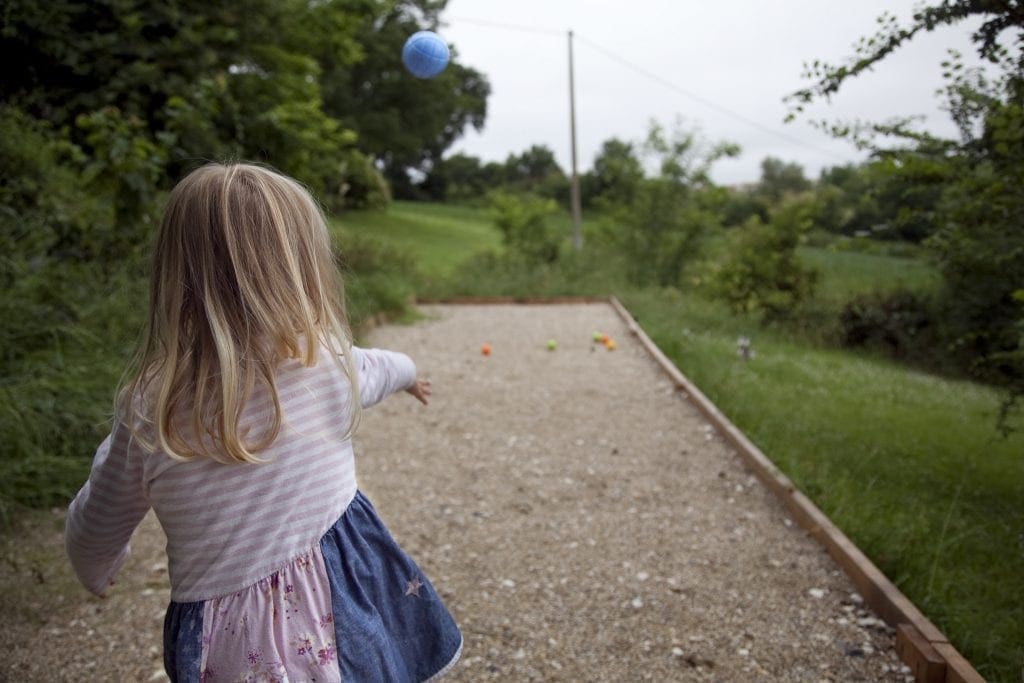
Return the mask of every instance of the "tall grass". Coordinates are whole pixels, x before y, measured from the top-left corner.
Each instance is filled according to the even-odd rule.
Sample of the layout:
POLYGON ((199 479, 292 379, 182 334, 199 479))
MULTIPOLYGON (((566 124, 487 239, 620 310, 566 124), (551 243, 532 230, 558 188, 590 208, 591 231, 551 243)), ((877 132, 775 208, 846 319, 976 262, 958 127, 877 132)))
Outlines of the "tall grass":
POLYGON ((99 278, 92 266, 65 266, 61 275, 65 282, 46 282, 36 294, 37 315, 30 319, 5 321, 5 337, 17 346, 17 363, 8 365, 0 384, 0 431, 3 435, 0 462, 0 520, 6 525, 11 514, 23 506, 41 507, 65 503, 84 482, 94 451, 108 431, 116 385, 131 353, 141 323, 145 300, 145 284, 141 274, 130 268, 99 278))
POLYGON ((907 290, 925 293, 932 291, 939 284, 939 275, 935 268, 922 257, 915 258, 817 247, 801 247, 797 253, 805 264, 814 268, 821 274, 815 297, 833 307, 839 307, 857 294, 887 293, 898 290, 907 290))

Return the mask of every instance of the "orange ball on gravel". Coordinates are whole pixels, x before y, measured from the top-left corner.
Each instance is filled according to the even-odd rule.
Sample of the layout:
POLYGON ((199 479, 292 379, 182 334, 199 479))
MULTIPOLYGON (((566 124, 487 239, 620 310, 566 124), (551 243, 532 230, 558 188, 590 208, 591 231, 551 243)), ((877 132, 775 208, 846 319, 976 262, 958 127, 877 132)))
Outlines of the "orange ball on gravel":
POLYGON ((485 356, 489 356, 491 353, 491 347, 489 344, 485 343, 481 346, 481 354, 485 356))

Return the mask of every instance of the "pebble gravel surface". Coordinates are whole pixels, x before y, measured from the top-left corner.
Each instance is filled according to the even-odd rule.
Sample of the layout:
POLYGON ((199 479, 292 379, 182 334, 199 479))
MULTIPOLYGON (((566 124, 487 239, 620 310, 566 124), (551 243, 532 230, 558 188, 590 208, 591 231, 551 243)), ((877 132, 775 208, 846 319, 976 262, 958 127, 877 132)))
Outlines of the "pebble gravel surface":
POLYGON ((447 305, 421 307, 426 320, 411 326, 388 326, 373 330, 365 344, 409 352, 435 389, 431 406, 393 399, 366 413, 357 445, 361 484, 400 543, 422 565, 462 627, 466 646, 453 680, 547 681, 842 681, 913 680, 894 653, 893 631, 871 613, 831 557, 787 516, 783 507, 668 379, 609 304, 447 305), (593 332, 608 334, 617 344, 613 352, 593 340, 593 332))
MULTIPOLYGON (((893 631, 871 613, 844 574, 819 545, 787 517, 785 510, 670 381, 607 303, 527 305, 425 305, 422 320, 409 326, 388 325, 368 331, 361 344, 408 352, 434 389, 427 408, 403 393, 365 412, 356 440, 360 484, 401 546, 418 562, 459 623, 465 639, 462 657, 447 681, 913 681, 895 654, 893 631), (617 343, 614 351, 593 340, 593 332, 605 333, 617 343)), ((0 681, 162 680, 160 633, 168 595, 162 534, 150 515, 133 540, 134 555, 107 600, 95 600, 76 587, 61 553, 61 509, 23 521, 23 530, 4 539, 0 633, 6 652, 0 663, 0 681)))

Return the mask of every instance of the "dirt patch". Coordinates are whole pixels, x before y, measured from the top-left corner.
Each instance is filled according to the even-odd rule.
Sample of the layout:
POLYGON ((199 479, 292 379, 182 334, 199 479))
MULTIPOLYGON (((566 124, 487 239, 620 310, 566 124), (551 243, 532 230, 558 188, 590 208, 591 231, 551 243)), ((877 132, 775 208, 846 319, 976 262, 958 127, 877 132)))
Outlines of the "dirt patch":
POLYGON ((148 514, 132 538, 133 553, 104 601, 90 596, 78 583, 63 552, 63 530, 66 510, 54 510, 21 517, 13 534, 4 534, 0 567, 0 609, 6 617, 0 621, 0 642, 5 643, 5 656, 0 665, 0 681, 70 681, 103 680, 133 681, 166 680, 162 665, 162 623, 169 596, 163 534, 153 513, 148 514))

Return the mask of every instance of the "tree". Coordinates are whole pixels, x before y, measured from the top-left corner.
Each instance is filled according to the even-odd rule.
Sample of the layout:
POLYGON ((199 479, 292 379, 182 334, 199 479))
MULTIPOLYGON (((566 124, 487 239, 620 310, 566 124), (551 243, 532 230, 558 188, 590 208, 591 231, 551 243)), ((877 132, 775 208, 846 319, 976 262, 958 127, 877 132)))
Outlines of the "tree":
POLYGON ((526 264, 533 265, 552 263, 558 260, 562 244, 566 237, 550 219, 558 213, 558 206, 552 199, 526 195, 518 195, 500 191, 489 194, 490 203, 495 211, 495 223, 501 232, 510 257, 523 259, 526 264))
POLYGON ((773 203, 778 202, 785 194, 798 193, 805 191, 811 187, 811 183, 804 175, 803 168, 795 163, 786 163, 779 159, 769 156, 764 159, 761 164, 761 177, 758 188, 759 193, 765 196, 773 203))
POLYGON ((553 151, 545 145, 533 145, 519 154, 510 154, 504 164, 504 182, 510 189, 537 194, 541 196, 558 200, 567 197, 568 187, 567 176, 558 164, 553 151))
POLYGON ((588 190, 586 199, 592 202, 596 201, 608 204, 628 204, 635 199, 637 190, 644 176, 642 164, 632 144, 615 138, 610 138, 604 142, 594 160, 592 169, 585 180, 588 190))
POLYGON ((802 237, 810 229, 814 201, 805 196, 787 196, 774 208, 770 222, 765 224, 756 216, 752 216, 745 225, 731 233, 728 255, 715 274, 715 290, 737 312, 759 312, 768 321, 784 318, 800 303, 812 295, 817 279, 817 272, 802 265, 796 251, 802 237))
POLYGON ((855 48, 855 54, 844 65, 833 65, 817 60, 805 65, 804 77, 815 82, 810 87, 798 90, 786 98, 792 108, 790 118, 804 111, 804 106, 817 99, 828 99, 837 94, 845 82, 871 69, 922 31, 931 31, 942 25, 951 25, 971 17, 981 17, 985 19, 972 38, 982 59, 994 64, 1002 64, 1019 72, 1024 65, 1024 56, 1005 61, 1008 54, 1002 40, 1005 31, 1015 29, 1019 32, 1024 25, 1024 10, 1016 0, 989 0, 983 3, 972 0, 946 0, 938 4, 921 7, 914 12, 910 25, 902 26, 894 15, 885 12, 878 18, 879 28, 875 35, 868 38, 861 38, 855 48))
POLYGON ((920 243, 935 232, 938 203, 950 170, 947 160, 918 149, 914 154, 905 152, 896 157, 885 155, 863 164, 833 167, 822 171, 818 184, 819 209, 815 218, 815 228, 844 235, 868 235, 877 239, 901 240, 920 243))
POLYGON ((480 158, 459 153, 441 160, 433 164, 429 173, 421 184, 421 188, 431 199, 439 201, 454 200, 456 201, 480 197, 485 193, 487 186, 484 181, 484 177, 480 158))
POLYGON ((345 8, 356 28, 359 58, 352 65, 337 59, 331 51, 318 52, 323 75, 325 111, 358 134, 360 148, 376 158, 398 196, 415 195, 410 168, 427 175, 434 164, 440 163, 444 153, 470 125, 480 131, 485 120, 490 84, 482 73, 459 63, 457 51, 453 49, 449 65, 440 75, 428 80, 416 79, 406 72, 401 61, 402 46, 410 34, 423 29, 436 30, 447 0, 346 0, 332 3, 345 8))
POLYGON ((737 155, 738 147, 727 142, 709 146, 703 141, 698 132, 685 129, 681 121, 677 121, 673 130, 669 133, 658 122, 653 122, 642 148, 651 165, 658 169, 657 175, 645 178, 638 184, 633 202, 616 206, 610 214, 615 227, 607 238, 625 258, 630 279, 639 284, 656 284, 662 286, 677 286, 687 265, 696 258, 701 240, 719 222, 719 218, 707 203, 704 191, 711 187, 710 168, 719 158, 737 155))
POLYGON ((116 191, 123 224, 140 216, 137 206, 153 200, 152 191, 165 186, 200 159, 240 157, 265 161, 302 180, 331 204, 343 201, 349 173, 366 173, 359 161, 355 134, 324 112, 321 89, 322 69, 309 51, 313 46, 330 45, 338 66, 350 67, 359 56, 351 13, 342 2, 310 3, 303 0, 252 0, 243 6, 223 0, 152 3, 123 0, 39 3, 14 0, 6 4, 0 31, 0 56, 6 65, 0 95, 6 103, 68 132, 89 162, 90 175, 97 178, 127 178, 125 187, 116 191), (150 177, 128 179, 118 158, 139 145, 149 145, 160 159, 150 177))
POLYGON ((835 97, 844 83, 876 65, 919 33, 974 17, 983 21, 972 37, 978 54, 997 75, 966 67, 955 51, 943 64, 945 105, 959 130, 959 140, 944 140, 914 129, 912 121, 904 119, 880 124, 822 124, 834 135, 847 138, 902 165, 927 159, 933 166, 935 201, 924 202, 936 206, 934 234, 930 241, 944 281, 941 303, 955 354, 977 378, 1004 384, 1009 390, 999 426, 1007 428, 1006 418, 1024 391, 1024 233, 1018 219, 1024 212, 1024 45, 1019 40, 1024 27, 1024 7, 1015 0, 950 0, 918 8, 907 26, 888 13, 880 17, 877 35, 859 41, 854 56, 841 66, 816 61, 806 67, 805 75, 813 84, 790 95, 791 117, 799 115, 810 101, 835 97), (1007 31, 1018 41, 1011 51, 1004 42, 1007 31))

